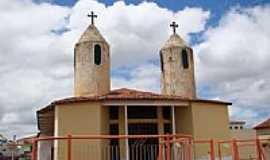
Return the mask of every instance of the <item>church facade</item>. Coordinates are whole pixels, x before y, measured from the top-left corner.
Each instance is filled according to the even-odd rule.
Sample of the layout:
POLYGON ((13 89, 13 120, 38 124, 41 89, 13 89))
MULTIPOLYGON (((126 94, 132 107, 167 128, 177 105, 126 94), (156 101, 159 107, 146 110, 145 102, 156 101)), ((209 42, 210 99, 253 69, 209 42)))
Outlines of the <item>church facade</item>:
MULTIPOLYGON (((232 103, 220 101, 201 99, 196 96, 196 91, 194 70, 193 51, 181 37, 175 32, 176 23, 171 25, 174 29, 173 33, 161 48, 159 52, 161 73, 161 93, 155 93, 125 88, 111 90, 110 71, 110 46, 102 35, 92 21, 91 25, 85 31, 75 46, 74 53, 74 95, 75 96, 55 101, 37 112, 38 128, 40 132, 40 136, 65 136, 69 134, 76 135, 142 135, 185 134, 192 135, 194 139, 206 139, 225 140, 230 138, 229 125, 228 107, 232 103)), ((39 159, 46 157, 58 160, 66 159, 65 155, 66 149, 62 149, 65 143, 40 142, 39 147, 39 159)), ((95 159, 105 159, 98 148, 95 152, 95 159)), ((198 156, 208 152, 202 148, 195 151, 198 156)), ((124 142, 110 142, 109 143, 124 147, 124 142)), ((119 152, 121 159, 125 159, 125 151, 124 149, 119 152)), ((103 146, 104 142, 97 142, 96 146, 103 146)), ((93 160, 93 153, 85 156, 93 160)), ((75 152, 72 156, 77 156, 75 152)), ((149 143, 157 143, 155 142, 146 142, 149 143)))

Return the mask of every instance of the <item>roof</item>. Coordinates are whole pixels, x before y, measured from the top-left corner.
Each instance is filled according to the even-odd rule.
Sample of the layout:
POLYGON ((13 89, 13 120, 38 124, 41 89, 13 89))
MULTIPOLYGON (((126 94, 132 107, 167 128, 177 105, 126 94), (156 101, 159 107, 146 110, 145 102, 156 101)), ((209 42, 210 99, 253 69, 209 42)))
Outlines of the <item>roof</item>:
POLYGON ((258 130, 261 129, 270 129, 270 118, 266 120, 254 127, 254 129, 258 130))
POLYGON ((185 98, 179 96, 175 96, 163 95, 150 92, 140 91, 132 89, 122 88, 120 89, 112 90, 107 94, 99 96, 87 96, 71 97, 55 101, 53 104, 62 104, 76 102, 81 101, 79 102, 88 101, 93 101, 112 100, 184 100, 185 98))
POLYGON ((170 37, 165 43, 162 48, 163 49, 174 47, 187 47, 187 43, 177 34, 174 34, 170 36, 170 37))
POLYGON ((81 43, 91 41, 95 41, 104 42, 108 43, 106 41, 97 28, 93 25, 89 25, 88 27, 82 35, 79 40, 78 43, 81 43))
POLYGON ((233 103, 215 100, 195 99, 191 99, 186 97, 178 96, 166 95, 150 92, 141 91, 133 89, 122 88, 120 89, 112 90, 107 94, 99 96, 87 96, 71 97, 54 101, 51 104, 44 108, 38 111, 39 113, 43 112, 52 111, 54 106, 57 105, 62 104, 66 104, 80 102, 97 101, 118 100, 170 100, 175 101, 198 102, 203 102, 214 103, 230 105, 233 103))
POLYGON ((53 102, 52 105, 61 104, 71 103, 89 101, 97 101, 116 100, 179 100, 184 101, 203 102, 218 103, 230 105, 232 104, 228 102, 226 102, 214 100, 195 99, 191 99, 186 97, 179 96, 165 95, 151 92, 141 91, 133 89, 122 88, 120 89, 112 90, 107 94, 99 96, 89 96, 71 97, 59 100, 53 102))

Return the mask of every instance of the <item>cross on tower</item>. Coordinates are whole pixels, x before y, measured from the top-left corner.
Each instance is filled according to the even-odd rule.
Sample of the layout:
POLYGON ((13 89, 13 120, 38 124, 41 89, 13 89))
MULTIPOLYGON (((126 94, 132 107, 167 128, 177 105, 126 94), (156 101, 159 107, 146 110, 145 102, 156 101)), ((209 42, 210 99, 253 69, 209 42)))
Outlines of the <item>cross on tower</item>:
POLYGON ((90 15, 89 13, 88 16, 89 17, 91 17, 91 24, 94 25, 94 18, 97 18, 97 14, 96 16, 92 10, 90 15))
POLYGON ((173 29, 173 33, 176 34, 176 28, 180 27, 178 25, 178 23, 177 25, 175 21, 173 21, 171 25, 170 23, 170 27, 174 28, 173 29))

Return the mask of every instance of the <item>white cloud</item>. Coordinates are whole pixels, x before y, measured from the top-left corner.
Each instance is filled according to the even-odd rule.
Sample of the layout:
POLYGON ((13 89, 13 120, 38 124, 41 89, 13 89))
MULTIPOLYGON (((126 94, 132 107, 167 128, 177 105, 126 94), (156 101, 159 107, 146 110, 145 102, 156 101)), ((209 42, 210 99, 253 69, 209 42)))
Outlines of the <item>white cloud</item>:
POLYGON ((199 8, 185 8, 184 10, 174 13, 171 11, 160 7, 156 4, 152 2, 143 2, 136 6, 131 4, 129 6, 122 1, 115 2, 114 5, 107 7, 103 4, 95 2, 97 1, 81 0, 73 7, 71 17, 69 27, 74 34, 73 35, 79 36, 89 24, 89 19, 86 15, 92 10, 98 14, 98 19, 96 20, 96 24, 104 36, 111 45, 113 66, 118 67, 124 65, 128 66, 137 65, 142 61, 146 61, 150 59, 157 58, 158 51, 171 32, 169 29, 169 24, 171 21, 176 19, 180 24, 185 23, 189 23, 189 25, 181 25, 180 33, 187 38, 189 33, 203 31, 205 22, 209 17, 210 13, 199 8))
POLYGON ((130 70, 127 70, 122 73, 126 76, 115 76, 112 78, 113 88, 131 88, 141 90, 147 90, 155 92, 160 92, 160 70, 159 66, 152 64, 148 64, 150 63, 146 64, 143 64, 134 69, 130 70))
POLYGON ((211 87, 211 91, 217 96, 217 95, 222 99, 232 100, 234 103, 232 107, 232 117, 238 120, 241 116, 243 120, 248 120, 249 124, 253 124, 270 115, 270 111, 269 106, 270 102, 269 98, 270 94, 270 74, 269 70, 270 64, 270 21, 268 20, 270 15, 270 6, 257 6, 252 8, 235 8, 229 11, 221 20, 218 26, 207 30, 204 35, 204 41, 195 47, 195 53, 197 53, 197 74, 199 85, 211 87))
POLYGON ((72 95, 73 71, 73 47, 78 38, 86 28, 90 21, 86 15, 92 10, 99 14, 96 23, 101 32, 111 45, 113 69, 118 72, 123 72, 122 68, 129 67, 128 73, 130 80, 122 76, 113 75, 113 87, 128 87, 142 89, 149 89, 155 91, 159 91, 159 66, 152 64, 148 64, 149 60, 158 60, 158 50, 168 37, 170 32, 168 25, 172 20, 176 20, 181 23, 190 23, 187 25, 181 25, 180 32, 187 39, 189 39, 189 33, 199 32, 203 30, 210 13, 200 8, 187 8, 174 14, 172 11, 162 8, 151 2, 143 2, 137 6, 133 5, 127 5, 122 1, 116 2, 110 7, 96 1, 88 0, 80 0, 72 8, 46 3, 35 4, 30 0, 0 0, 0 64, 0 81, 1 85, 0 100, 0 123, 1 127, 0 132, 10 136, 14 134, 23 135, 36 131, 36 126, 35 111, 49 103, 54 99, 72 95))
POLYGON ((15 123, 13 122, 17 123, 19 120, 17 114, 12 113, 8 113, 4 115, 2 119, 2 123, 6 124, 15 123))
POLYGON ((64 70, 60 73, 66 73, 65 69, 61 69, 61 66, 68 66, 70 61, 63 52, 65 47, 59 40, 59 35, 54 34, 50 31, 64 27, 66 23, 64 18, 68 16, 70 8, 55 6, 44 3, 39 5, 35 4, 28 0, 13 0, 11 1, 1 1, 0 18, 0 23, 5 25, 0 25, 0 61, 1 65, 0 70, 0 80, 1 84, 0 101, 0 118, 1 132, 10 136, 16 133, 20 135, 36 131, 35 122, 35 111, 46 104, 54 97, 58 97, 70 92, 70 89, 66 90, 58 90, 58 88, 71 88, 71 82, 67 83, 65 79, 61 79, 61 75, 58 70, 64 70), (55 80, 59 77, 59 82, 55 80))

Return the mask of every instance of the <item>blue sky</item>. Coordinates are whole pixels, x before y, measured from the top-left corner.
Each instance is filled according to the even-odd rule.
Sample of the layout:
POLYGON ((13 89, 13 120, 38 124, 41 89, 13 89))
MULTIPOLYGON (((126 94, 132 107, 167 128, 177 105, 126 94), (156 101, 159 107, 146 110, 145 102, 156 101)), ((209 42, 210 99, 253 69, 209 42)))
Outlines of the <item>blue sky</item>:
MULTIPOLYGON (((209 22, 208 21, 209 25, 216 25, 221 16, 228 10, 232 7, 238 6, 241 7, 247 7, 266 4, 270 2, 270 0, 153 0, 147 2, 153 2, 157 3, 160 7, 167 8, 171 10, 176 11, 180 10, 186 7, 199 7, 204 9, 209 10, 212 12, 212 16, 209 22)), ((51 2, 59 5, 68 6, 72 6, 78 1, 76 0, 51 0, 51 2)), ((130 4, 134 4, 136 5, 142 2, 144 0, 125 0, 125 3, 130 4)), ((107 5, 107 6, 111 5, 115 2, 117 1, 114 0, 98 0, 98 1, 103 3, 107 5)))
MULTIPOLYGON (((182 1, 176 0, 155 0, 147 2, 154 2, 158 4, 159 6, 167 8, 176 11, 182 9, 187 6, 192 7, 201 7, 207 9, 211 8, 211 10, 221 12, 227 9, 231 6, 239 5, 244 6, 249 6, 258 5, 269 2, 269 0, 219 0, 221 1, 213 0, 180 0, 182 1)), ((73 6, 76 2, 78 0, 52 0, 53 3, 66 6, 73 6)), ((135 4, 135 5, 142 2, 142 0, 126 0, 125 2, 128 4, 135 4)), ((116 1, 114 0, 99 0, 99 2, 101 2, 107 5, 111 5, 116 1)))

